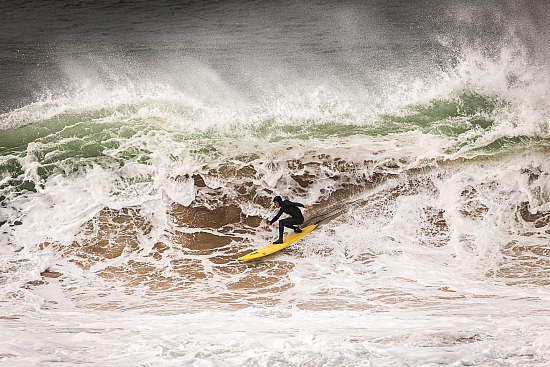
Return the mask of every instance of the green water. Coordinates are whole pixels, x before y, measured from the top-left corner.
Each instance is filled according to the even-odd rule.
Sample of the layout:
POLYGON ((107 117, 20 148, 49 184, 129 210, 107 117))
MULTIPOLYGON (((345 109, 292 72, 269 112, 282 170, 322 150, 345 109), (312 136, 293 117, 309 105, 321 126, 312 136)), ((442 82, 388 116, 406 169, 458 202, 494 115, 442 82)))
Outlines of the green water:
POLYGON ((414 104, 407 106, 398 114, 382 114, 370 121, 364 121, 358 116, 354 124, 349 111, 341 115, 329 114, 325 117, 305 118, 298 121, 277 115, 268 115, 258 120, 255 116, 240 116, 238 122, 231 123, 225 127, 201 127, 199 113, 191 113, 189 108, 162 106, 162 112, 172 111, 174 120, 181 122, 182 128, 168 130, 160 118, 141 118, 137 112, 144 104, 61 114, 57 116, 17 128, 5 130, 0 135, 0 177, 3 181, 1 188, 18 187, 17 191, 35 190, 36 182, 25 177, 29 175, 22 167, 30 161, 36 162, 36 174, 43 183, 53 174, 72 175, 85 171, 90 167, 97 165, 113 171, 131 162, 149 165, 152 151, 146 142, 153 138, 184 144, 188 147, 191 154, 204 160, 228 159, 219 147, 224 144, 233 144, 236 150, 251 144, 278 143, 289 139, 306 141, 336 138, 342 140, 355 136, 384 137, 412 131, 419 131, 424 134, 442 136, 456 140, 449 153, 471 145, 474 150, 491 152, 533 142, 531 137, 498 137, 480 146, 475 146, 475 142, 494 127, 496 113, 507 106, 507 102, 494 96, 481 94, 473 91, 461 91, 446 99, 435 99, 425 104, 414 104), (469 133, 468 138, 460 138, 464 133, 469 133))

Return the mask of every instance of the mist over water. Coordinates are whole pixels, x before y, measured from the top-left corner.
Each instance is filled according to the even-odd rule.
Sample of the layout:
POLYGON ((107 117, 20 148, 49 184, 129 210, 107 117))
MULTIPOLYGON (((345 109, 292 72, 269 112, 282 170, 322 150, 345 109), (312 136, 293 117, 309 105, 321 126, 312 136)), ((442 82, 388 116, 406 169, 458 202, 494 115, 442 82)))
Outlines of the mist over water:
POLYGON ((403 366, 407 365, 546 366, 549 354, 550 214, 549 155, 548 4, 534 1, 436 2, 237 2, 97 2, 89 3, 24 1, 5 4, 0 21, 0 228, 0 333, 11 337, 0 342, 0 366, 36 366, 88 364, 106 365, 321 366, 403 366), (314 206, 304 213, 307 223, 322 222, 315 231, 280 253, 250 263, 234 259, 272 241, 277 233, 261 229, 262 222, 276 215, 270 201, 275 194, 314 206))

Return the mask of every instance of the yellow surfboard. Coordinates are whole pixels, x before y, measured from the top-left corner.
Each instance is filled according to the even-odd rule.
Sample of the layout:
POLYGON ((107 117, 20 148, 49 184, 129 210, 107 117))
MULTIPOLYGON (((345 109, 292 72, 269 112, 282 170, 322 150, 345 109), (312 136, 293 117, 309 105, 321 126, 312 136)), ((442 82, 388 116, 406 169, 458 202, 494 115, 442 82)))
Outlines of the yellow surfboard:
POLYGON ((314 230, 319 224, 314 224, 303 228, 301 233, 294 232, 288 235, 283 238, 283 243, 279 244, 270 244, 264 247, 251 252, 241 257, 236 259, 239 260, 246 261, 266 256, 281 250, 289 246, 314 230))

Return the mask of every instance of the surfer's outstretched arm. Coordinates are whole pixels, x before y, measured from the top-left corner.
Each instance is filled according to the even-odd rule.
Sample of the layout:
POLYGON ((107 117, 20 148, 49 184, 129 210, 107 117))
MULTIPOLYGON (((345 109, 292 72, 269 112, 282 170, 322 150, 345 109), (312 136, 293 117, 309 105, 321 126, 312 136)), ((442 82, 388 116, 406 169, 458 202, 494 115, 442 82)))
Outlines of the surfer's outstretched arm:
POLYGON ((269 229, 269 228, 274 222, 278 220, 283 213, 282 207, 272 220, 268 221, 264 227, 265 229, 269 229))

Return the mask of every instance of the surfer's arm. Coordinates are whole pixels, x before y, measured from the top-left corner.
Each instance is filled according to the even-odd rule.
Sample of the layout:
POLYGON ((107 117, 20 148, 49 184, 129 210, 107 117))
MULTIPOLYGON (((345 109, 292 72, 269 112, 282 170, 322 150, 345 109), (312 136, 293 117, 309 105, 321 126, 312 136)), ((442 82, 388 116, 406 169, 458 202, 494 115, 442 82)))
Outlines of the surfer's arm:
POLYGON ((279 219, 279 217, 283 214, 283 210, 281 208, 278 213, 276 215, 272 220, 268 222, 270 226, 272 224, 279 219))
POLYGON ((282 215, 283 211, 281 208, 277 214, 271 221, 267 220, 266 219, 266 224, 262 227, 267 230, 268 230, 271 225, 282 215))
POLYGON ((311 204, 305 204, 305 205, 301 203, 296 202, 292 202, 291 205, 304 208, 307 209, 308 209, 312 207, 311 204))

